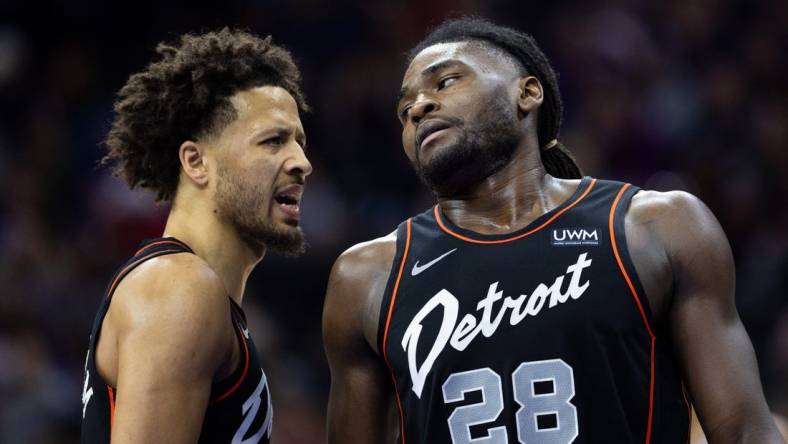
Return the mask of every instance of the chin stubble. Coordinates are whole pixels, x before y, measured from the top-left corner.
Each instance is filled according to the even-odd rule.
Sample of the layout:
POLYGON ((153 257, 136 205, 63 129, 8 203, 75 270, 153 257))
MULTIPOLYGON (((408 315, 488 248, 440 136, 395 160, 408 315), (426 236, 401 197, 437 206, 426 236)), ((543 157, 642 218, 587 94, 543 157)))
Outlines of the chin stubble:
POLYGON ((488 104, 486 112, 471 126, 461 121, 452 124, 458 134, 456 142, 435 153, 432 159, 425 163, 421 161, 418 148, 413 166, 421 180, 436 193, 442 195, 449 195, 461 193, 474 187, 490 176, 498 172, 510 162, 519 143, 520 136, 517 126, 516 114, 511 110, 505 96, 501 95, 488 104))
POLYGON ((306 248, 306 243, 300 227, 281 228, 266 220, 265 199, 260 199, 267 191, 260 185, 247 183, 238 175, 234 175, 220 167, 218 173, 219 179, 217 185, 217 203, 221 217, 233 225, 244 242, 258 254, 268 251, 287 257, 297 257, 304 253, 306 248))

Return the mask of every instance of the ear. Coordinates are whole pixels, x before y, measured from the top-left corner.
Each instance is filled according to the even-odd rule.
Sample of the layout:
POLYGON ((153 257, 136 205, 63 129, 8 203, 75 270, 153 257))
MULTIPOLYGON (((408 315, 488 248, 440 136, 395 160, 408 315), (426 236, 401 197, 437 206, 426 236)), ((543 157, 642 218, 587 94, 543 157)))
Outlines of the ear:
POLYGON ((543 101, 543 91, 542 86, 538 79, 532 76, 529 76, 518 80, 518 90, 519 94, 517 99, 518 109, 522 114, 527 114, 540 107, 543 101))
POLYGON ((187 178, 200 188, 205 187, 208 183, 208 169, 205 157, 205 147, 192 141, 184 141, 179 148, 179 157, 182 168, 187 178))

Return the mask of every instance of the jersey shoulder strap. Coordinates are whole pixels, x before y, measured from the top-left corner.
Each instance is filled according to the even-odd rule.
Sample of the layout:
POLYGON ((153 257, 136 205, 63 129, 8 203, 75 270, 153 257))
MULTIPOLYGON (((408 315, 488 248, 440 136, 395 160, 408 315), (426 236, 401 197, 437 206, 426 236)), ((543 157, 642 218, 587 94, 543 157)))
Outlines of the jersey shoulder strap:
POLYGON ((105 290, 104 295, 99 312, 94 321, 91 332, 91 337, 96 338, 104 317, 109 308, 111 298, 122 280, 133 270, 146 261, 156 257, 170 254, 183 253, 193 253, 193 250, 181 241, 171 237, 157 238, 143 241, 134 255, 121 266, 114 274, 111 279, 109 284, 105 290))
POLYGON ((382 299, 379 314, 377 334, 377 343, 379 352, 385 361, 386 358, 386 351, 385 347, 387 339, 386 335, 391 319, 391 313, 393 306, 390 302, 396 295, 397 290, 404 271, 404 267, 410 246, 412 234, 413 218, 410 218, 405 221, 400 223, 396 231, 396 251, 394 256, 382 299))

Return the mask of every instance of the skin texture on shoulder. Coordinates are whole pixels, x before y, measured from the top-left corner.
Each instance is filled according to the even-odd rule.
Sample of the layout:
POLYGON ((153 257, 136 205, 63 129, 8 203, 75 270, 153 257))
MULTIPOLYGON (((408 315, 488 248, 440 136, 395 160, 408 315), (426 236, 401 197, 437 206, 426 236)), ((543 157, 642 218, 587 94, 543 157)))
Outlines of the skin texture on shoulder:
POLYGON ((763 394, 752 344, 739 318, 735 305, 735 276, 733 255, 723 230, 710 210, 696 196, 680 191, 667 192, 641 191, 633 197, 625 219, 625 229, 629 251, 644 288, 655 321, 666 323, 670 337, 656 340, 671 341, 685 375, 693 405, 697 412, 710 443, 784 443, 771 417, 763 394))
POLYGON ((233 354, 238 361, 237 342, 234 337, 227 293, 221 281, 205 261, 195 255, 182 253, 151 259, 133 270, 118 286, 103 325, 96 356, 99 373, 117 392, 112 432, 112 443, 166 442, 171 443, 194 443, 198 439, 205 410, 209 401, 212 382, 227 375, 233 366, 233 354))
POLYGON ((351 247, 338 258, 331 271, 323 312, 323 332, 324 344, 331 371, 331 389, 328 408, 328 443, 373 443, 392 442, 396 434, 399 419, 393 399, 393 387, 388 370, 377 347, 377 338, 380 309, 396 250, 396 238, 393 234, 351 247))

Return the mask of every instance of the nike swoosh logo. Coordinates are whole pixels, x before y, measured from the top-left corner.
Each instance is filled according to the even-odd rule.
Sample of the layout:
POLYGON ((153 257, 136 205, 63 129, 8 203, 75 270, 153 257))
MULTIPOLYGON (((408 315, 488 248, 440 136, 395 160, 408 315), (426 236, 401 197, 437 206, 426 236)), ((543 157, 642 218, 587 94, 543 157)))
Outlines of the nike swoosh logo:
POLYGON ((447 251, 447 252, 427 263, 423 265, 419 266, 419 261, 416 261, 412 269, 411 274, 413 277, 421 273, 436 263, 457 250, 457 248, 447 251))
POLYGON ((249 330, 247 328, 243 328, 242 332, 246 339, 249 339, 249 330))

